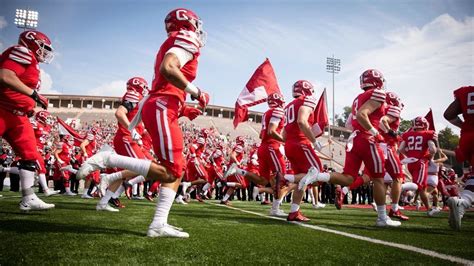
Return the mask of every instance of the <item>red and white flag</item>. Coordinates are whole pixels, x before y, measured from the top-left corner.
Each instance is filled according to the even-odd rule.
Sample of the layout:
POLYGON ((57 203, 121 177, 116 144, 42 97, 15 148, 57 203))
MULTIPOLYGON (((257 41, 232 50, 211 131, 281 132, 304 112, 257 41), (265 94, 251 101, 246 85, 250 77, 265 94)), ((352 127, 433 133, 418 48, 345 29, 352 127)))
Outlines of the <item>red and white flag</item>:
POLYGON ((239 123, 248 120, 248 109, 249 107, 257 105, 261 103, 266 102, 268 95, 273 93, 277 93, 281 94, 273 68, 268 58, 256 69, 256 70, 240 94, 236 102, 235 107, 235 114, 233 123, 235 129, 239 123))
POLYGON ((312 130, 316 138, 320 136, 324 133, 324 129, 328 126, 329 122, 326 100, 326 89, 324 89, 324 90, 320 97, 314 112, 315 121, 312 127, 312 130))
POLYGON ((85 137, 82 136, 64 121, 58 117, 57 117, 59 133, 61 135, 71 135, 74 139, 74 145, 77 146, 78 146, 84 141, 85 137))

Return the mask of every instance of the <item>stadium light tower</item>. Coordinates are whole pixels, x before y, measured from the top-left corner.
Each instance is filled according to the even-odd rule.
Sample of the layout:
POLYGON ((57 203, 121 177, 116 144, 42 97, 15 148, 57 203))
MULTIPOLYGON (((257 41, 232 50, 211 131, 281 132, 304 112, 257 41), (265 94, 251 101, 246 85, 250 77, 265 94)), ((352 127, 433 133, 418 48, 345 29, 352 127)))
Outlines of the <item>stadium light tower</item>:
POLYGON ((36 29, 38 25, 38 12, 33 10, 25 9, 16 9, 14 24, 19 28, 22 28, 23 30, 32 29, 36 29))
POLYGON ((332 73, 332 87, 333 97, 332 110, 332 114, 333 126, 335 126, 335 78, 335 74, 337 74, 341 71, 340 64, 340 59, 338 59, 334 58, 334 54, 332 57, 327 57, 327 61, 326 68, 327 72, 332 73))

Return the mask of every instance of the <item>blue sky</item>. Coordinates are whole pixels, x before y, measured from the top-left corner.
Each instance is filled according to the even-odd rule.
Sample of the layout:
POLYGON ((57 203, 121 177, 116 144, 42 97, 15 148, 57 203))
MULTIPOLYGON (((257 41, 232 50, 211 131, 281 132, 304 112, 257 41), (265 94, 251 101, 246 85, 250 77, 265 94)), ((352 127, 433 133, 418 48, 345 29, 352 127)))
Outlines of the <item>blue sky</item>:
MULTIPOLYGON (((143 1, 121 0, 34 1, 4 0, 0 5, 0 46, 2 50, 16 42, 20 31, 13 25, 14 9, 29 7, 38 11, 40 19, 38 28, 52 38, 57 55, 52 64, 43 66, 43 92, 54 92, 68 94, 123 95, 125 81, 132 76, 144 76, 151 84, 155 54, 166 37, 163 23, 164 17, 172 8, 183 7, 192 9, 201 17, 208 35, 208 41, 202 52, 196 85, 210 92, 213 104, 233 106, 237 97, 256 67, 268 56, 273 64, 280 87, 289 102, 291 84, 298 79, 307 79, 315 84, 319 94, 323 87, 332 87, 331 75, 325 71, 326 57, 333 54, 342 60, 342 72, 336 76, 336 113, 340 113, 343 107, 351 104, 354 97, 359 93, 358 78, 361 72, 368 68, 377 68, 385 74, 389 90, 396 91, 405 103, 404 117, 409 119, 433 109, 437 126, 444 127, 448 123, 442 119, 442 112, 452 99, 452 91, 459 86, 474 84, 474 2, 470 1, 297 1, 143 1)), ((265 110, 264 105, 255 110, 265 110)), ((332 102, 330 90, 328 100, 332 102)))

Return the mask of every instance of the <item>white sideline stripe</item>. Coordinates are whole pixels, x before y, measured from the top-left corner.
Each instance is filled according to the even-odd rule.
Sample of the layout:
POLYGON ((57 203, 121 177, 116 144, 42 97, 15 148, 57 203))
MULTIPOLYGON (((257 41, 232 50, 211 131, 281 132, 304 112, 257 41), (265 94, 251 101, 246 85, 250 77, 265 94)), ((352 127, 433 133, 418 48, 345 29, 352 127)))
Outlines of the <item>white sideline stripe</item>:
POLYGON ((290 222, 283 218, 270 216, 229 206, 205 202, 208 204, 214 205, 219 207, 223 207, 239 211, 246 213, 276 220, 278 220, 308 228, 329 233, 331 233, 351 238, 369 242, 375 244, 379 244, 413 252, 428 256, 466 265, 474 265, 474 261, 469 260, 458 257, 453 256, 444 254, 429 250, 408 245, 395 243, 376 239, 371 238, 358 235, 335 230, 317 226, 315 225, 311 225, 293 221, 290 222))

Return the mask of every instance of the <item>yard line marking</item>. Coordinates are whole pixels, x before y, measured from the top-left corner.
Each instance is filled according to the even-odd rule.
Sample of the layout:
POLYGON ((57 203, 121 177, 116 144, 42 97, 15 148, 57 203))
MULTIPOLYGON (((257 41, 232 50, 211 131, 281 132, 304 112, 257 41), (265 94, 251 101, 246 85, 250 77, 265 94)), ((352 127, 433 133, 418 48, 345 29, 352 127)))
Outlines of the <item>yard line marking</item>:
POLYGON ((308 228, 315 230, 331 233, 355 239, 365 241, 376 244, 379 244, 413 252, 428 256, 466 265, 474 265, 474 261, 469 260, 454 256, 440 253, 433 251, 408 245, 385 241, 372 238, 344 232, 336 230, 326 228, 314 225, 306 224, 300 222, 290 221, 286 221, 286 219, 278 217, 268 216, 260 213, 249 211, 242 209, 230 206, 211 203, 205 202, 208 204, 235 210, 242 212, 259 216, 276 220, 278 220, 308 228))

